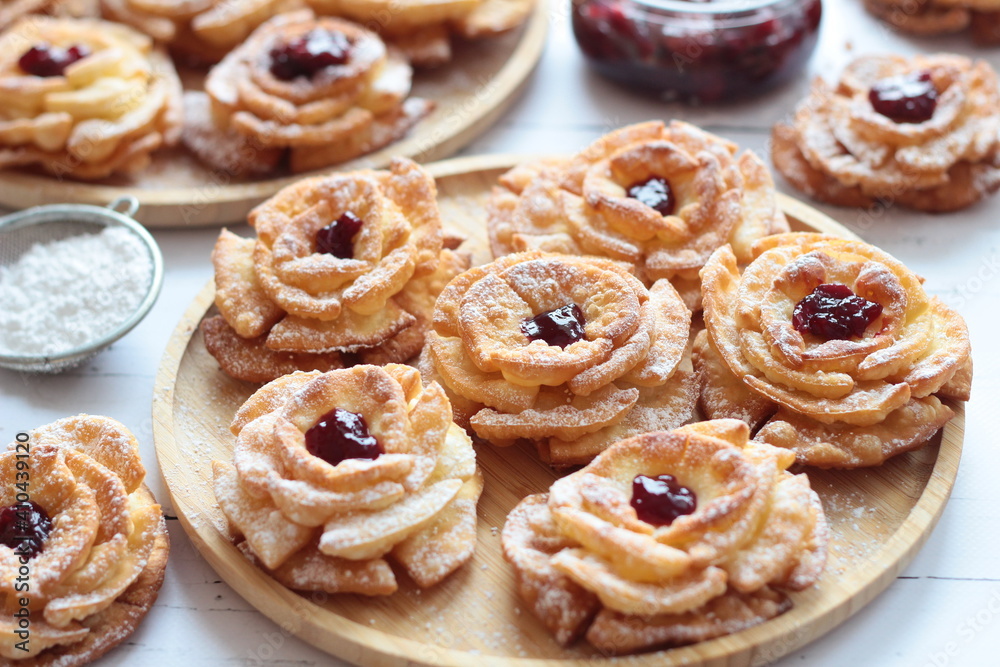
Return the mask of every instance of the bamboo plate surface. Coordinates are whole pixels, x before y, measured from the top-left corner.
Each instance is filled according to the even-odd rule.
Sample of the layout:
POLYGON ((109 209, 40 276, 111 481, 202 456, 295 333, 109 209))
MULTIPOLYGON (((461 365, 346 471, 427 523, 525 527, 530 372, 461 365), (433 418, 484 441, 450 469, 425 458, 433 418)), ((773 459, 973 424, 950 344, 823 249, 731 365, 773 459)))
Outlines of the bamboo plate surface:
MULTIPOLYGON (((525 495, 546 490, 557 476, 527 448, 477 448, 487 485, 479 505, 478 546, 473 560, 436 587, 422 592, 402 576, 398 593, 381 599, 353 595, 295 594, 250 564, 229 541, 225 521, 211 492, 211 459, 231 460, 232 437, 228 429, 232 414, 256 387, 226 377, 205 349, 196 325, 213 307, 213 286, 210 281, 190 306, 170 340, 159 369, 153 407, 155 449, 177 515, 194 544, 227 583, 287 631, 346 661, 367 666, 435 665, 489 667, 541 667, 624 664, 637 666, 692 665, 731 667, 766 664, 814 640, 847 619, 889 585, 925 542, 945 506, 957 473, 964 432, 964 404, 953 405, 957 415, 928 447, 893 458, 881 467, 852 471, 809 471, 812 485, 822 497, 833 533, 827 569, 816 588, 793 594, 794 608, 778 618, 736 634, 691 646, 611 660, 582 644, 561 650, 516 596, 512 570, 501 557, 499 531, 509 510, 525 495)), ((437 179, 444 222, 471 234, 479 263, 488 259, 483 224, 485 199, 497 176, 515 160, 509 156, 485 156, 446 161, 429 166, 437 179)), ((781 203, 794 228, 854 237, 847 229, 807 206, 782 195, 781 203)))
MULTIPOLYGON (((450 156, 491 126, 516 98, 540 58, 546 39, 550 0, 537 0, 533 13, 522 27, 498 38, 456 44, 453 62, 439 68, 415 73, 412 95, 436 101, 436 109, 412 129, 408 136, 380 150, 347 163, 316 172, 386 167, 392 157, 405 156, 424 163, 450 156)), ((244 221, 250 209, 288 184, 310 174, 302 174, 262 180, 239 180, 224 171, 214 171, 202 165, 181 147, 156 153, 150 167, 131 179, 119 177, 93 183, 66 180, 27 171, 0 170, 0 207, 15 209, 58 202, 89 204, 103 206, 123 195, 134 195, 143 204, 136 218, 147 227, 210 226, 244 221)), ((201 88, 200 75, 185 76, 185 88, 201 88)))

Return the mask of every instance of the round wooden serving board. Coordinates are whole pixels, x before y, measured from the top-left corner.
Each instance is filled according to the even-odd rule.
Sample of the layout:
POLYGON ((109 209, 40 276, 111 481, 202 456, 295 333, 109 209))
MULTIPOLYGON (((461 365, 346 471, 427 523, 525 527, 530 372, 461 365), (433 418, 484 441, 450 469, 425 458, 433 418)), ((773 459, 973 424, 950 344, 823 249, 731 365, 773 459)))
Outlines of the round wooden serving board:
MULTIPOLYGON (((792 595, 795 607, 780 617, 740 633, 691 646, 610 660, 583 643, 563 650, 524 607, 516 594, 512 570, 502 558, 499 533, 507 514, 523 496, 546 490, 557 476, 528 448, 476 448, 487 486, 479 503, 478 546, 473 560, 435 588, 421 591, 402 576, 398 593, 377 599, 353 595, 298 594, 285 588, 248 562, 232 544, 210 487, 212 459, 231 460, 233 440, 228 427, 235 410, 257 387, 226 377, 206 350, 196 326, 214 306, 211 281, 193 302, 171 338, 158 374, 153 407, 155 448, 179 520, 198 549, 228 584, 284 629, 344 660, 366 666, 433 665, 491 667, 542 667, 622 664, 639 666, 696 665, 735 667, 766 664, 829 632, 886 588, 922 546, 941 514, 955 481, 963 440, 964 406, 954 405, 956 416, 930 446, 894 458, 880 467, 853 471, 807 471, 823 501, 833 532, 828 565, 817 587, 792 595)), ((515 161, 509 156, 487 156, 446 161, 429 166, 437 178, 444 223, 469 233, 479 262, 486 261, 484 202, 498 175, 515 161)), ((847 229, 799 202, 781 196, 781 203, 794 228, 854 237, 847 229)))
MULTIPOLYGON (((405 156, 422 163, 451 156, 493 124, 515 99, 534 69, 543 51, 547 32, 549 0, 537 0, 534 11, 522 27, 497 38, 455 44, 453 62, 436 69, 415 71, 412 95, 432 100, 438 105, 431 114, 416 125, 406 137, 378 151, 346 163, 315 172, 385 167, 393 157, 405 156)), ((123 195, 135 195, 143 206, 135 217, 147 227, 210 226, 244 221, 251 208, 287 185, 310 173, 260 180, 241 180, 203 166, 182 147, 155 153, 152 165, 133 178, 118 177, 93 183, 67 180, 23 170, 0 170, 0 207, 16 210, 51 203, 80 203, 103 206, 123 195)), ((187 87, 200 88, 199 74, 184 78, 187 87)))

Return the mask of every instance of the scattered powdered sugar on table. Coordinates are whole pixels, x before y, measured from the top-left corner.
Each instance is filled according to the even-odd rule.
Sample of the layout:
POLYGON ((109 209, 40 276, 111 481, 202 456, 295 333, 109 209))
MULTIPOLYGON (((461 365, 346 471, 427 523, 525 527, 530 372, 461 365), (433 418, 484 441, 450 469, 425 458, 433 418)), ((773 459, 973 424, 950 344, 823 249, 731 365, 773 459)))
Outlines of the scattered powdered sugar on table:
POLYGON ((67 351, 103 336, 128 319, 145 297, 152 278, 152 266, 145 245, 126 228, 110 227, 97 234, 86 234, 33 246, 13 264, 0 268, 0 352, 8 354, 53 354, 67 351))
POLYGON ((825 513, 831 527, 831 540, 828 546, 828 556, 825 576, 841 576, 847 572, 865 568, 874 556, 881 550, 896 528, 896 524, 879 518, 879 508, 869 505, 864 494, 854 489, 838 489, 821 494, 825 513), (864 525, 859 524, 857 520, 865 518, 864 525))

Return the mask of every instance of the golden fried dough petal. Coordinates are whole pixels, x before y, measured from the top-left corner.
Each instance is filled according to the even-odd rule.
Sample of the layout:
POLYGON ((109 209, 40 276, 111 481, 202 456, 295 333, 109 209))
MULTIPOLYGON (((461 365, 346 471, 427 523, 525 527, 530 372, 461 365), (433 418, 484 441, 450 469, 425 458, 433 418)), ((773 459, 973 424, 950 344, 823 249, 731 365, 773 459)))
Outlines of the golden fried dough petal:
POLYGON ((244 381, 262 384, 298 370, 317 370, 324 371, 343 367, 339 353, 333 352, 322 354, 277 352, 268 348, 265 343, 266 337, 245 339, 237 335, 220 315, 203 320, 200 326, 206 348, 227 375, 244 381))
POLYGON ((455 497, 428 526, 412 534, 394 547, 391 553, 393 559, 403 565, 409 575, 420 587, 425 588, 435 585, 469 560, 474 552, 476 541, 476 506, 483 487, 482 475, 478 473, 464 483, 455 497))
POLYGON ((256 499, 241 488, 235 467, 216 460, 213 464, 214 480, 214 492, 226 517, 246 539, 250 549, 269 569, 277 568, 308 543, 313 533, 312 529, 294 523, 282 515, 270 499, 256 499))
POLYGON ((517 576, 518 592, 529 608, 562 646, 570 645, 586 631, 587 625, 601 607, 597 597, 555 568, 550 561, 552 555, 574 544, 571 539, 561 536, 547 505, 548 495, 533 495, 526 498, 512 510, 505 522, 502 541, 504 556, 513 566, 517 576))
POLYGON ((739 419, 747 423, 754 431, 777 410, 776 406, 759 394, 753 391, 737 378, 722 361, 718 353, 712 346, 706 331, 701 331, 695 338, 692 355, 695 370, 703 375, 703 379, 699 407, 708 419, 739 419))
POLYGON ((605 609, 599 613, 587 632, 587 641, 603 653, 614 655, 631 653, 661 647, 692 644, 745 630, 777 616, 791 608, 792 603, 786 596, 768 588, 749 594, 743 594, 732 591, 712 600, 702 607, 682 614, 669 614, 650 617, 636 617, 605 609))
POLYGON ((215 303, 220 312, 236 333, 243 338, 255 338, 264 334, 281 319, 284 313, 267 295, 261 288, 254 271, 253 258, 254 240, 241 238, 225 229, 221 232, 212 252, 212 261, 215 272, 216 290, 215 303))
POLYGON ((431 523, 434 519, 456 496, 463 485, 460 480, 445 480, 410 495, 385 509, 376 512, 342 517, 327 523, 320 539, 320 551, 327 555, 337 556, 355 560, 369 559, 387 553, 394 544, 431 523))
POLYGON ((695 411, 698 399, 700 382, 698 374, 687 370, 677 370, 665 385, 651 388, 639 387, 639 397, 632 409, 616 424, 572 440, 551 438, 540 446, 543 459, 555 466, 568 466, 586 463, 614 442, 641 433, 673 429, 695 418, 695 411))
MULTIPOLYGON (((298 551, 277 568, 270 569, 269 573, 275 580, 293 590, 312 591, 322 591, 328 593, 354 593, 371 596, 393 594, 397 589, 395 575, 387 562, 382 559, 354 561, 326 556, 320 553, 316 545, 311 544, 298 551)), ((246 541, 236 545, 245 556, 253 561, 258 560, 246 541)))
POLYGON ((823 468, 850 468, 880 464, 889 457, 923 445, 953 416, 953 411, 933 396, 912 399, 905 405, 892 411, 881 423, 867 426, 854 426, 847 424, 823 424, 781 409, 757 434, 757 439, 772 445, 792 449, 801 463, 823 468))
POLYGON ((552 409, 542 410, 530 408, 516 414, 501 413, 485 407, 472 417, 471 424, 477 435, 488 440, 506 440, 520 438, 540 439, 547 437, 557 437, 564 440, 571 440, 614 424, 620 422, 639 399, 640 391, 635 388, 621 390, 610 383, 587 397, 575 396, 568 402, 552 409))
POLYGON ((320 354, 335 351, 353 351, 360 348, 377 346, 414 324, 416 319, 390 300, 383 309, 372 315, 362 315, 350 310, 344 310, 337 319, 327 321, 287 315, 271 328, 264 341, 269 349, 280 352, 301 352, 320 354))

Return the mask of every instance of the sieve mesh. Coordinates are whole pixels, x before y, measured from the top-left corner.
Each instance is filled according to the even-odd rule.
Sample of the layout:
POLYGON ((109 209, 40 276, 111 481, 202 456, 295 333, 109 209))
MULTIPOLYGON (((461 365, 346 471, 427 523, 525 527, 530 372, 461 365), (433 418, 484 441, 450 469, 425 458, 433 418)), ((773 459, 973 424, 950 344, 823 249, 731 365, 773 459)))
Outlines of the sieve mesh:
POLYGON ((148 260, 152 269, 152 277, 145 297, 133 315, 113 331, 86 345, 57 355, 9 355, 0 353, 0 367, 31 372, 59 372, 77 365, 98 353, 133 328, 151 308, 157 297, 162 283, 162 257, 154 239, 145 229, 131 218, 138 208, 138 203, 133 197, 125 197, 115 201, 106 208, 82 205, 59 205, 38 207, 0 218, 0 267, 10 266, 36 244, 52 242, 75 236, 100 233, 104 228, 111 226, 126 228, 139 239, 148 250, 148 260))
POLYGON ((84 221, 50 220, 34 223, 29 220, 19 223, 14 223, 0 228, 0 266, 8 266, 17 262, 20 257, 36 244, 53 242, 74 236, 99 233, 104 229, 105 225, 99 223, 84 221))

